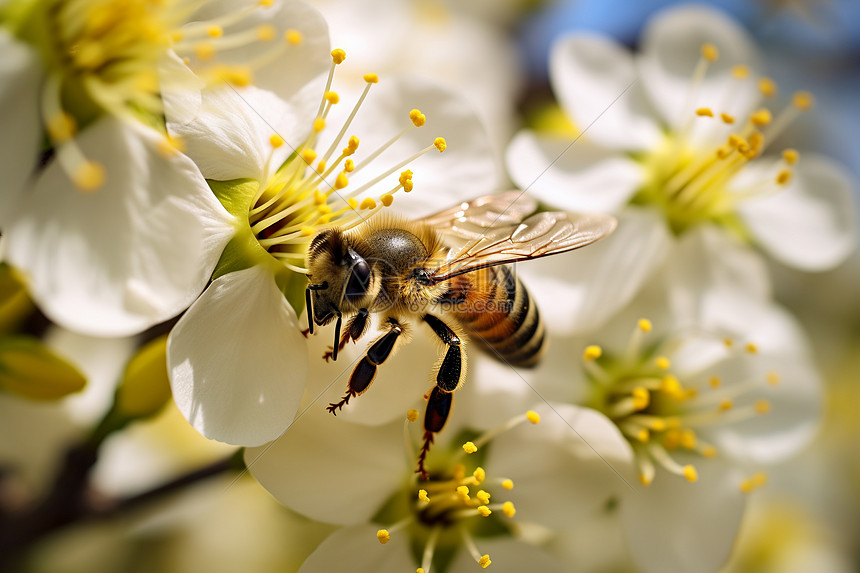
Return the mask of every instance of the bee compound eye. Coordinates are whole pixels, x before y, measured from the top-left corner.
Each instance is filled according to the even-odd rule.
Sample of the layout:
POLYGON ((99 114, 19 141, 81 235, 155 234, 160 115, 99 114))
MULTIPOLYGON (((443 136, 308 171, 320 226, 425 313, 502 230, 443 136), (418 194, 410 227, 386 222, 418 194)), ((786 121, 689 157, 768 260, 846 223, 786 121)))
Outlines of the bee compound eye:
POLYGON ((364 259, 360 258, 352 267, 350 277, 347 283, 345 295, 348 298, 359 298, 365 295, 369 286, 370 276, 370 268, 364 259))

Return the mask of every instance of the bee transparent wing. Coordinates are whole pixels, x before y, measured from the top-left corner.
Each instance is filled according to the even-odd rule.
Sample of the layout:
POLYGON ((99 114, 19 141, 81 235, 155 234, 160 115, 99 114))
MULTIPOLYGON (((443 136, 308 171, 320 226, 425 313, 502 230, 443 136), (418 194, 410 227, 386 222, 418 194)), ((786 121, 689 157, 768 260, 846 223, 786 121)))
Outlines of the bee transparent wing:
POLYGON ((430 226, 443 237, 446 243, 453 248, 458 248, 469 242, 482 238, 488 229, 518 224, 537 209, 537 201, 521 191, 511 191, 501 194, 483 196, 468 202, 464 202, 434 214, 421 221, 430 226))
POLYGON ((539 258, 572 250, 588 245, 610 234, 616 228, 617 220, 610 215, 588 214, 574 215, 561 212, 542 212, 531 216, 519 223, 487 228, 483 235, 473 239, 459 249, 452 249, 447 258, 433 273, 433 282, 440 282, 481 268, 539 258))

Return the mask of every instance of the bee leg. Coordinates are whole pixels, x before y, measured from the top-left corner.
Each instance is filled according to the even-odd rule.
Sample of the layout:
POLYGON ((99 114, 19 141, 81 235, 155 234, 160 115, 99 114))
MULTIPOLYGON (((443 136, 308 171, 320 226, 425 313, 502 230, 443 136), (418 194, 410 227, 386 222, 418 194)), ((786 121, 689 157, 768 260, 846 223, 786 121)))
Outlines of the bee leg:
POLYGON ((444 391, 437 385, 432 390, 429 396, 425 412, 424 425, 425 431, 423 437, 423 443, 418 458, 418 466, 416 471, 424 481, 429 478, 425 466, 426 457, 434 440, 435 434, 442 430, 447 420, 451 409, 453 397, 453 393, 444 391))
POLYGON ((330 413, 334 414, 349 402, 351 398, 365 392, 375 378, 377 366, 383 363, 390 355, 398 338, 403 333, 403 328, 395 319, 391 318, 388 321, 391 326, 390 330, 375 341, 353 371, 350 378, 347 391, 343 398, 338 402, 328 404, 327 409, 330 413))
POLYGON ((445 392, 454 392, 462 383, 465 371, 464 367, 465 357, 464 349, 460 339, 450 327, 437 317, 428 314, 423 316, 423 320, 431 327, 443 343, 447 344, 448 348, 440 366, 436 379, 437 388, 445 392))
MULTIPOLYGON (((369 325, 369 313, 367 309, 359 309, 358 314, 352 317, 347 325, 346 331, 343 334, 338 345, 338 351, 342 351, 343 349, 350 340, 356 341, 365 333, 369 325)), ((322 358, 327 362, 334 356, 334 349, 331 345, 328 350, 323 354, 322 358)))

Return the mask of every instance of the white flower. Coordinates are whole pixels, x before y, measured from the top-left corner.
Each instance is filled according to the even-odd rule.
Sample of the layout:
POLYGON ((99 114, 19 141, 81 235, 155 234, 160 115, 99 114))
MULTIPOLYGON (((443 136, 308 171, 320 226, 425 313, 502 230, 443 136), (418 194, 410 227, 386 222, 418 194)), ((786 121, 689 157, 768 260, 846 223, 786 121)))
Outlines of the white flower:
MULTIPOLYGON (((440 560, 454 559, 447 571, 475 571, 475 563, 502 571, 567 571, 551 556, 518 536, 517 522, 530 522, 553 526, 560 521, 568 523, 594 511, 625 486, 612 469, 630 474, 625 440, 610 422, 595 412, 571 406, 544 407, 514 417, 481 435, 469 430, 470 415, 460 407, 428 459, 429 480, 416 479, 413 425, 400 421, 376 427, 331 418, 320 408, 312 408, 299 417, 290 431, 270 445, 246 450, 246 463, 256 479, 286 506, 314 519, 345 526, 331 536, 304 562, 301 572, 341 570, 345 562, 354 571, 437 569, 440 560), (425 548, 419 561, 408 548, 425 548), (603 460, 586 444, 591 443, 603 456, 603 460)), ((412 410, 408 419, 417 419, 418 413, 412 410)))
POLYGON ((781 157, 761 155, 800 111, 812 104, 811 95, 798 92, 780 112, 775 105, 759 107, 762 96, 773 96, 777 87, 770 79, 758 76, 758 55, 744 31, 717 11, 700 5, 669 9, 650 22, 643 36, 641 53, 635 55, 606 38, 588 33, 573 34, 555 45, 549 69, 557 99, 584 136, 575 142, 525 131, 517 135, 508 150, 508 164, 513 181, 552 207, 575 211, 616 213, 621 220, 616 234, 582 255, 599 258, 596 263, 571 269, 567 300, 586 301, 563 317, 581 330, 600 325, 647 284, 665 257, 675 260, 672 237, 683 239, 692 232, 706 233, 709 239, 700 241, 699 266, 707 266, 714 259, 713 279, 723 283, 747 273, 725 274, 718 267, 748 267, 757 280, 739 286, 758 292, 769 289, 758 280, 766 276, 760 264, 745 254, 748 242, 760 247, 779 261, 806 270, 828 269, 843 260, 852 248, 855 224, 851 193, 853 182, 838 166, 823 158, 784 149, 781 157))
POLYGON ((775 306, 729 289, 711 292, 683 310, 673 311, 652 296, 641 299, 610 322, 582 352, 587 382, 585 403, 603 413, 625 435, 643 485, 624 492, 619 501, 620 515, 633 557, 647 571, 715 571, 727 560, 745 508, 745 496, 768 481, 760 466, 784 460, 808 443, 816 431, 822 407, 822 388, 800 329, 789 314, 775 306))
POLYGON ((168 359, 174 396, 183 414, 205 436, 238 445, 258 445, 275 439, 289 426, 304 391, 308 356, 294 309, 304 307, 306 248, 312 237, 320 230, 333 227, 349 228, 374 216, 388 206, 404 203, 403 213, 424 214, 494 188, 499 178, 482 128, 467 106, 452 94, 422 80, 380 82, 376 74, 366 74, 364 92, 351 99, 334 90, 334 69, 346 59, 344 50, 333 50, 330 63, 284 101, 273 93, 256 88, 203 90, 199 105, 190 114, 168 115, 168 129, 187 144, 187 153, 197 162, 215 193, 239 222, 216 270, 214 282, 175 327, 169 341, 168 359), (395 199, 394 192, 413 190, 413 175, 418 188, 407 200, 395 199), (448 144, 453 150, 439 157, 448 144))
POLYGON ((9 178, 0 195, 0 217, 9 261, 27 272, 33 297, 51 319, 71 329, 95 335, 118 336, 137 332, 175 316, 189 305, 205 285, 232 231, 231 217, 214 198, 194 164, 164 135, 162 91, 184 89, 205 81, 247 83, 255 71, 263 81, 290 75, 272 72, 274 62, 299 31, 284 29, 296 14, 311 10, 296 2, 244 2, 239 7, 222 2, 197 5, 180 0, 164 2, 100 0, 64 0, 48 3, 23 0, 5 3, 0 38, 4 51, 3 86, 0 96, 4 111, 0 141, 4 172, 9 178), (201 78, 192 74, 176 56, 186 56, 201 78), (38 147, 44 138, 49 145, 40 163, 38 147), (234 59, 252 59, 252 64, 238 66, 234 59), (178 29, 190 16, 195 22, 178 29))

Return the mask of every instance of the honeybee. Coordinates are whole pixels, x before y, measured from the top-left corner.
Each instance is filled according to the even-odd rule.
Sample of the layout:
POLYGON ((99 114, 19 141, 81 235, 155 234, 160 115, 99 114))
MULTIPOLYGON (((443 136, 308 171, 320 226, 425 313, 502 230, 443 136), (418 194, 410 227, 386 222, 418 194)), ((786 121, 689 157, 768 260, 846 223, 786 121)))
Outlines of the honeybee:
POLYGON ((544 329, 536 304, 508 264, 556 254, 586 246, 612 233, 617 221, 608 215, 571 215, 560 212, 537 212, 537 202, 523 193, 514 191, 464 202, 412 223, 392 217, 370 220, 346 231, 336 228, 321 231, 312 239, 307 253, 308 283, 306 294, 309 332, 336 319, 334 343, 323 358, 333 360, 349 341, 361 338, 369 327, 371 314, 380 314, 383 334, 370 344, 365 355, 353 369, 344 398, 326 407, 335 416, 352 398, 365 392, 373 381, 378 367, 391 356, 411 321, 426 323, 446 347, 435 369, 435 385, 426 397, 423 442, 415 470, 426 480, 425 459, 436 434, 443 429, 451 409, 454 392, 462 386, 466 371, 466 339, 472 337, 499 359, 516 366, 529 367, 538 363, 545 341, 544 329), (348 317, 343 334, 341 328, 344 317, 348 317))

